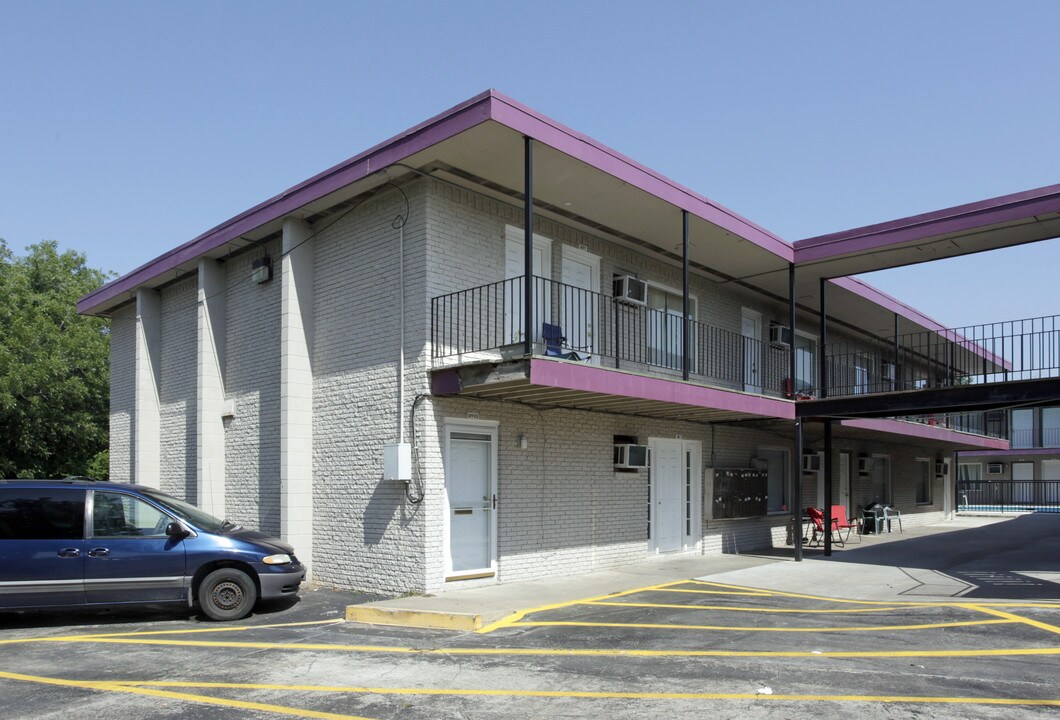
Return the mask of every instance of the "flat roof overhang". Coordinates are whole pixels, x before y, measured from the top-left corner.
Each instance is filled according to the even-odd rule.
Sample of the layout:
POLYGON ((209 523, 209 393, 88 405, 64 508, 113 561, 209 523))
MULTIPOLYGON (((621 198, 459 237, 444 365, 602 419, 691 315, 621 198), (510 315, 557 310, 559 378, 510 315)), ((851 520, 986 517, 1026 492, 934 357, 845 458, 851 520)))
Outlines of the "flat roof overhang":
POLYGON ((524 358, 504 362, 462 366, 433 371, 432 376, 432 394, 439 396, 457 396, 522 403, 537 407, 559 408, 705 423, 767 418, 794 421, 796 409, 791 401, 696 385, 678 380, 650 377, 624 371, 571 362, 541 358, 524 358))
MULTIPOLYGON (((1009 441, 955 430, 935 425, 893 418, 835 420, 833 427, 833 439, 872 442, 901 442, 906 445, 935 449, 972 450, 990 451, 1009 448, 1009 441)), ((808 451, 823 450, 823 423, 811 421, 803 422, 803 447, 808 451)), ((793 443, 795 439, 794 423, 778 421, 769 425, 770 432, 793 443)))

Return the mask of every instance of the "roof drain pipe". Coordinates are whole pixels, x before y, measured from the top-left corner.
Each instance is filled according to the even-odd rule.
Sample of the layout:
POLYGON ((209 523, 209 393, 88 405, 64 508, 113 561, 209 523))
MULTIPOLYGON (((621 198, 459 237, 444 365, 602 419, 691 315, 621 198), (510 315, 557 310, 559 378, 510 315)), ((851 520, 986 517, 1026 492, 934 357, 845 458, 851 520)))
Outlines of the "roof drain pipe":
POLYGON ((399 231, 399 260, 398 264, 399 278, 399 332, 397 370, 397 416, 398 443, 384 446, 383 469, 383 479, 404 482, 406 497, 412 480, 411 445, 405 442, 404 408, 405 386, 405 292, 404 269, 404 227, 407 222, 409 211, 408 197, 400 187, 394 185, 405 198, 405 214, 397 214, 391 226, 399 231))

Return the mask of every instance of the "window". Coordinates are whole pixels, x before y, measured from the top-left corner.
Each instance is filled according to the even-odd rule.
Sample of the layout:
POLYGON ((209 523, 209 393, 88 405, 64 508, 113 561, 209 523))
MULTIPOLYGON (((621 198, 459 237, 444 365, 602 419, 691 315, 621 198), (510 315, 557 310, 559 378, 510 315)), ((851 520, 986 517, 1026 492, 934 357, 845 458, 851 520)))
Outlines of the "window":
POLYGON ((871 485, 873 497, 873 502, 891 506, 891 492, 890 461, 889 457, 873 456, 873 461, 871 479, 871 485))
POLYGON ((816 371, 817 339, 796 332, 795 341, 796 369, 796 381, 794 385, 795 396, 816 396, 817 377, 816 371))
POLYGON ((787 493, 788 487, 789 469, 788 454, 785 450, 763 449, 758 451, 758 457, 766 461, 768 477, 767 484, 767 512, 781 512, 788 510, 788 497, 787 493))
POLYGON ((93 537, 164 537, 171 518, 151 505, 137 498, 121 493, 95 491, 93 505, 93 537))
POLYGON ((85 521, 85 490, 71 489, 28 488, 24 489, 0 489, 0 540, 77 540, 83 538, 85 521))
POLYGON ((1042 408, 1042 431, 1041 446, 1049 448, 1060 447, 1060 408, 1056 407, 1042 408))
POLYGON ((917 505, 930 504, 932 501, 931 485, 932 477, 932 461, 927 459, 918 459, 917 462, 918 469, 916 479, 916 501, 917 505))
POLYGON ((857 355, 854 359, 855 384, 854 389, 854 394, 863 394, 868 392, 869 388, 869 370, 870 358, 863 355, 857 355))
POLYGON ((1034 409, 1019 409, 1012 411, 1012 429, 1011 444, 1012 448, 1031 448, 1035 446, 1034 427, 1034 409))
POLYGON ((688 539, 692 537, 693 533, 693 519, 694 507, 693 503, 694 483, 692 454, 690 450, 686 450, 685 454, 684 491, 684 503, 685 538, 688 539))
MULTIPOLYGON (((650 364, 680 370, 683 366, 683 295, 654 285, 648 284, 647 338, 650 364)), ((695 327, 694 323, 689 327, 690 351, 694 353, 695 343, 695 327)), ((694 299, 689 299, 689 318, 694 321, 696 314, 696 304, 694 299)))

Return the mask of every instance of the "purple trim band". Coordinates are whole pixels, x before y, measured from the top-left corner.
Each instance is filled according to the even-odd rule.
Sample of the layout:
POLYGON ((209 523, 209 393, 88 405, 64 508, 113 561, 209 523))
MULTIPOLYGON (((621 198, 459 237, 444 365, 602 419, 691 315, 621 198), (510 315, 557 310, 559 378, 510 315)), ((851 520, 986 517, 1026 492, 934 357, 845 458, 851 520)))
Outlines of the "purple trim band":
POLYGON ((244 233, 281 218, 311 202, 486 121, 492 120, 540 141, 674 205, 736 234, 790 262, 795 254, 790 244, 738 215, 589 138, 546 117, 493 90, 488 90, 244 212, 81 298, 77 306, 79 313, 91 313, 99 306, 186 262, 193 261, 244 233))
POLYGON ((1054 456, 1060 460, 1060 448, 1030 448, 1028 449, 988 450, 977 450, 961 451, 959 458, 996 457, 1009 457, 1018 458, 1026 456, 1054 456))
POLYGON ((581 391, 617 395, 626 397, 729 411, 752 415, 794 420, 795 408, 792 402, 687 384, 680 382, 635 375, 587 365, 547 360, 531 359, 530 380, 531 384, 581 391))
POLYGON ((1060 212, 1060 184, 1058 184, 993 198, 887 222, 800 240, 794 243, 796 264, 879 248, 883 246, 923 240, 931 237, 981 228, 1012 221, 1032 218, 1037 215, 1060 212))
POLYGON ((839 421, 843 427, 860 429, 950 443, 980 447, 986 449, 1007 449, 1009 445, 1008 440, 978 436, 962 433, 945 428, 925 425, 917 423, 883 418, 879 419, 851 419, 839 421))

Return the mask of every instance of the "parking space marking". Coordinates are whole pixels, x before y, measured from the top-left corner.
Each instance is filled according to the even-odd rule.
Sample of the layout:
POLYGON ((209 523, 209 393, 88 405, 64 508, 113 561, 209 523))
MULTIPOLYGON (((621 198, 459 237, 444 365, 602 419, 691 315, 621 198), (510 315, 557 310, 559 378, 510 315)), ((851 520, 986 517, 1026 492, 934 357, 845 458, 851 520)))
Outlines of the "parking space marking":
POLYGON ((87 690, 124 693, 173 699, 245 710, 254 710, 298 717, 325 720, 371 720, 364 717, 323 712, 277 705, 220 698, 204 695, 158 690, 142 686, 138 683, 126 683, 111 681, 94 681, 72 680, 19 674, 0 671, 0 678, 11 680, 58 686, 79 688, 87 690))
POLYGON ((582 602, 581 604, 591 606, 628 607, 697 610, 712 610, 728 612, 774 613, 785 614, 841 614, 874 613, 899 610, 903 608, 897 606, 848 609, 808 609, 740 607, 713 605, 692 605, 649 603, 633 603, 600 601, 582 602))
POLYGON ((592 627, 665 629, 752 632, 805 633, 861 632, 902 631, 1019 623, 1019 619, 995 619, 993 620, 959 621, 954 622, 906 625, 848 627, 758 627, 711 625, 598 622, 580 621, 524 621, 511 623, 510 626, 521 627, 592 627))
POLYGON ((62 636, 53 636, 0 640, 0 645, 45 642, 55 642, 76 641, 99 638, 119 638, 164 635, 199 634, 247 631, 251 630, 289 628, 324 625, 333 625, 346 623, 343 618, 318 621, 310 621, 290 623, 281 623, 247 626, 229 626, 202 628, 143 631, 135 631, 116 633, 95 633, 82 635, 62 636))
POLYGON ((1002 618, 1007 618, 1017 622, 1023 623, 1053 633, 1060 634, 1060 627, 1021 616, 1016 614, 1003 611, 983 605, 971 604, 967 606, 975 610, 1002 618))

